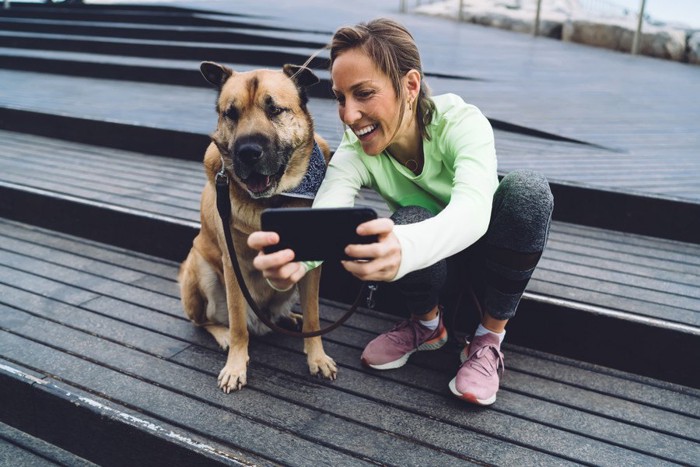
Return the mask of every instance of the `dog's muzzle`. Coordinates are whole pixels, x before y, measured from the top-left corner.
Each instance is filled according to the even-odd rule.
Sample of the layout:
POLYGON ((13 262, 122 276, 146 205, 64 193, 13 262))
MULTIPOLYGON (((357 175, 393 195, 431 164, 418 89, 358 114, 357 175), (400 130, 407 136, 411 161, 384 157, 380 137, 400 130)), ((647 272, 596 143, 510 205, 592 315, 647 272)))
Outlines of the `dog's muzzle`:
POLYGON ((234 172, 254 196, 263 196, 272 191, 282 174, 285 161, 276 155, 275 151, 270 150, 271 144, 269 140, 261 135, 250 135, 238 139, 233 148, 233 160, 234 172))

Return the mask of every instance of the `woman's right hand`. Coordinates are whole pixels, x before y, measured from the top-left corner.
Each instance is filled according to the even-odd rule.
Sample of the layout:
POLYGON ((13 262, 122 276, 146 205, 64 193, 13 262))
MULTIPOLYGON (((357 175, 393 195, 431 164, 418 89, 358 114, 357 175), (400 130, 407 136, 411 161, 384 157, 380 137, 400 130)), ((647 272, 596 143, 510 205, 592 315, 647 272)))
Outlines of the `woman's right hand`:
POLYGON ((264 253, 263 248, 267 246, 274 245, 279 242, 279 235, 274 232, 257 231, 252 233, 247 240, 248 246, 258 251, 258 255, 254 259, 253 263, 254 267, 262 272, 264 276, 275 289, 282 290, 288 290, 302 278, 306 274, 307 270, 305 266, 300 262, 294 262, 294 252, 290 249, 286 249, 268 254, 264 253))

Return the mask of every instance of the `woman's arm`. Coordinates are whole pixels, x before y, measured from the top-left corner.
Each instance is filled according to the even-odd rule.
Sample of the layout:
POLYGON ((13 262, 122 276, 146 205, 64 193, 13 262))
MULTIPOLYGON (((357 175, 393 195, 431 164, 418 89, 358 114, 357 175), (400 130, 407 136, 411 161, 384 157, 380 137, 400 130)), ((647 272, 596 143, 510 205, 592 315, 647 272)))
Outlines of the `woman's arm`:
POLYGON ((453 187, 450 200, 445 209, 434 217, 425 221, 413 224, 396 226, 394 232, 401 246, 402 256, 401 263, 394 280, 399 279, 409 272, 421 269, 465 249, 484 235, 489 225, 492 206, 493 195, 498 184, 497 167, 493 131, 489 122, 477 108, 464 104, 452 110, 442 117, 447 121, 439 134, 434 135, 436 147, 442 152, 445 160, 453 161, 454 171, 453 187))

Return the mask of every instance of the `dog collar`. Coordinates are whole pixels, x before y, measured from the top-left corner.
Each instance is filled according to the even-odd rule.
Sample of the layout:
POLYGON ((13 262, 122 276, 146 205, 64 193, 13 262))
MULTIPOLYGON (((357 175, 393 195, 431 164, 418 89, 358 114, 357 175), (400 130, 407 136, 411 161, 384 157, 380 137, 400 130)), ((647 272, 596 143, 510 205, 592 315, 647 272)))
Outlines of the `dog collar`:
POLYGON ((326 167, 326 163, 321 150, 317 143, 315 143, 306 173, 300 184, 293 189, 280 194, 283 196, 298 198, 313 199, 317 192, 325 175, 326 167))

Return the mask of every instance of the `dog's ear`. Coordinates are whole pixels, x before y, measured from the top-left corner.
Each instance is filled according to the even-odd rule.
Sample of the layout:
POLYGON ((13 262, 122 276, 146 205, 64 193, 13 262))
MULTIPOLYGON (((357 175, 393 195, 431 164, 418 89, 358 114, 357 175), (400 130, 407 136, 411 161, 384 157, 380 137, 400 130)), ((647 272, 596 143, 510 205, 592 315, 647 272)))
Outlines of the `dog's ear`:
POLYGON ((284 73, 292 79, 298 85, 302 87, 308 87, 314 85, 320 81, 318 77, 308 68, 306 67, 289 64, 284 64, 283 69, 284 73))
POLYGON ((233 73, 233 70, 227 67, 214 62, 205 61, 200 64, 200 70, 205 79, 219 89, 221 89, 224 84, 233 73))

